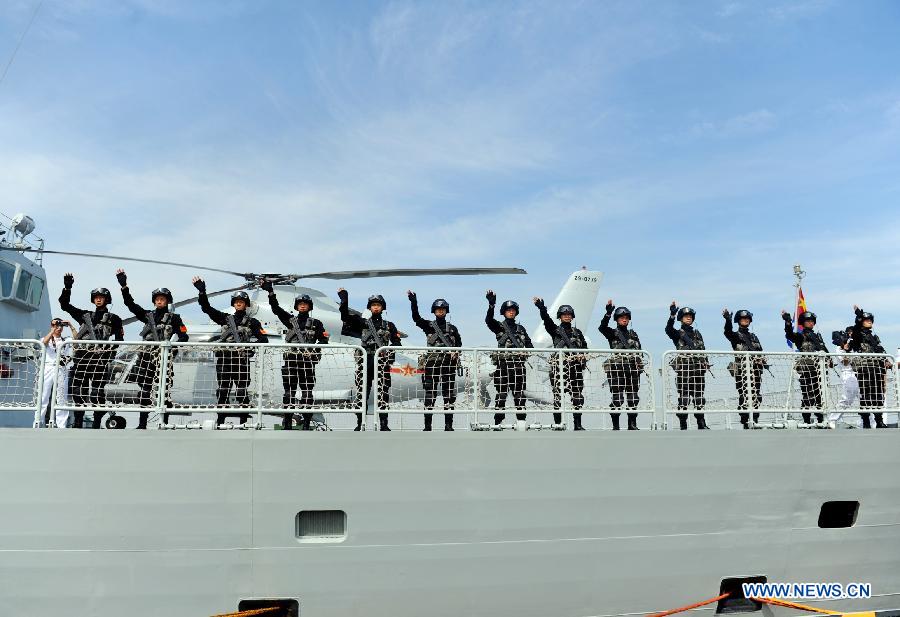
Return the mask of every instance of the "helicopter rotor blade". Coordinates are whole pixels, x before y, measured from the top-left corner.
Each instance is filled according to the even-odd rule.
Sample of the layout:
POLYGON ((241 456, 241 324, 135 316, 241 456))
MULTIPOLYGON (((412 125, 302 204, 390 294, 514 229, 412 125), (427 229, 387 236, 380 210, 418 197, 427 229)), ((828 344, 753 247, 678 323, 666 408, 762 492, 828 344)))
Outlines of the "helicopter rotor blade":
POLYGON ((109 259, 134 262, 158 264, 192 269, 209 271, 227 274, 237 276, 249 280, 255 278, 256 275, 252 273, 244 273, 211 267, 175 262, 141 258, 88 253, 39 249, 23 247, 0 247, 0 250, 6 250, 22 252, 31 252, 94 258, 109 259))
POLYGON ((410 276, 473 275, 500 274, 526 274, 526 270, 519 268, 414 268, 380 269, 342 271, 292 275, 285 275, 296 280, 300 279, 317 278, 337 280, 348 279, 410 276))
MULTIPOLYGON (((207 297, 210 298, 236 291, 244 289, 250 289, 254 287, 254 285, 249 283, 236 287, 217 291, 207 294, 207 297)), ((170 309, 173 310, 193 303, 198 300, 198 295, 189 299, 176 302, 170 305, 170 309)), ((123 325, 127 325, 139 321, 136 317, 130 317, 122 320, 123 325)))

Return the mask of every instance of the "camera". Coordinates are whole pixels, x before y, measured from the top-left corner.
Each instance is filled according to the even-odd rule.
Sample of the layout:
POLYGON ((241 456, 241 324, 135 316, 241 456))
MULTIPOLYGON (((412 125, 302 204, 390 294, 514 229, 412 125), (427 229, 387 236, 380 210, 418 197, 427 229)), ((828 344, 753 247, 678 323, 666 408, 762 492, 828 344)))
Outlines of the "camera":
POLYGON ((850 335, 845 331, 839 330, 832 332, 832 343, 837 346, 842 347, 850 340, 850 335))

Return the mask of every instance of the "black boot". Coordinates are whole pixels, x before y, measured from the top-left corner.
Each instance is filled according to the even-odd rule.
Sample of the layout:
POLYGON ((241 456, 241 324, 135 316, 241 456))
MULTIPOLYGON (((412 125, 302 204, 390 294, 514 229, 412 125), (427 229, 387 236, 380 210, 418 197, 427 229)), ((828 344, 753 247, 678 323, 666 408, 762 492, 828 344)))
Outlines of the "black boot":
POLYGON ((710 430, 705 420, 705 416, 702 414, 695 414, 695 418, 697 423, 698 430, 710 430))
POLYGON ((616 413, 610 415, 612 423, 612 430, 616 431, 620 430, 620 414, 616 413))
POLYGON ((883 418, 883 414, 879 413, 875 413, 874 415, 875 421, 875 427, 878 428, 887 428, 887 425, 884 423, 883 418))
POLYGON ((628 414, 628 430, 639 430, 637 424, 637 414, 628 414))
POLYGON ((284 414, 283 417, 282 430, 292 430, 293 422, 293 414, 284 414))
POLYGON ((308 413, 301 416, 301 428, 306 431, 310 430, 310 426, 312 418, 312 413, 308 413))
POLYGON ((424 427, 423 431, 429 432, 432 431, 433 414, 424 414, 424 427))
POLYGON ((494 425, 500 425, 505 418, 505 414, 499 414, 495 413, 494 416, 494 425))
POLYGON ((818 422, 820 423, 824 423, 825 421, 825 419, 824 414, 818 413, 817 412, 816 417, 818 422))
POLYGON ((379 426, 379 430, 385 432, 390 432, 391 430, 388 425, 388 414, 379 414, 379 420, 380 424, 379 426))
POLYGON ((679 422, 679 426, 680 430, 688 430, 687 414, 677 414, 679 422))
POLYGON ((553 423, 558 425, 562 423, 562 414, 560 413, 554 413, 553 416, 553 423))
POLYGON ((361 431, 362 429, 363 416, 360 412, 356 414, 357 424, 354 430, 355 431, 361 431))
POLYGON ((872 428, 871 425, 871 419, 870 414, 866 413, 867 414, 859 414, 862 421, 862 429, 868 429, 872 428))
POLYGON ((444 416, 445 422, 445 426, 444 431, 454 431, 453 422, 453 414, 445 414, 444 416))
POLYGON ((573 429, 576 431, 581 431, 585 430, 582 424, 582 413, 573 413, 573 429))

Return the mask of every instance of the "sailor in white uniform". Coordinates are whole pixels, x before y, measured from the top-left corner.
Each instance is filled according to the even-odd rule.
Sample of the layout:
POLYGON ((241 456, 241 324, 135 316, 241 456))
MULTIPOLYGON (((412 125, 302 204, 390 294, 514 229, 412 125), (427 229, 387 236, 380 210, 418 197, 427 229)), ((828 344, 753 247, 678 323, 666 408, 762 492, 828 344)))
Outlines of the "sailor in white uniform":
MULTIPOLYGON (((66 357, 71 355, 71 347, 65 343, 69 339, 63 336, 63 328, 67 325, 73 338, 75 333, 71 323, 55 317, 51 322, 50 331, 43 337, 42 341, 46 348, 45 359, 43 368, 44 374, 40 411, 36 413, 35 426, 44 427, 49 420, 51 394, 55 384, 57 392, 57 401, 64 401, 67 395, 68 379, 68 366, 62 363, 67 362, 66 357)), ((59 428, 65 428, 68 422, 69 410, 56 409, 55 418, 55 426, 59 428)))
MULTIPOLYGON (((850 410, 854 405, 859 403, 859 383, 849 354, 835 358, 837 362, 836 368, 839 374, 842 384, 841 397, 838 403, 839 410, 850 410)), ((830 413, 830 420, 835 422, 842 421, 846 424, 858 427, 860 426, 860 418, 855 414, 847 414, 846 419, 844 411, 839 411, 830 413)))

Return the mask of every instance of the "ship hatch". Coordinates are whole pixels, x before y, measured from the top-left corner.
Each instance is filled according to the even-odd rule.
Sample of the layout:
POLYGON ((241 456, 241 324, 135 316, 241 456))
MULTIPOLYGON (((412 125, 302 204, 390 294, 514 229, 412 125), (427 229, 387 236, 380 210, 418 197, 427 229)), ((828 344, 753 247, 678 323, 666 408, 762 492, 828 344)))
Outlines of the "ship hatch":
POLYGON ((821 528, 848 528, 853 526, 856 522, 860 503, 857 501, 831 501, 824 502, 821 508, 818 520, 818 526, 821 528))
POLYGON ((745 583, 763 583, 767 582, 767 576, 750 576, 748 577, 742 577, 726 578, 721 581, 720 588, 720 594, 729 593, 728 597, 723 599, 718 602, 716 614, 731 614, 760 611, 762 608, 762 603, 749 599, 744 596, 742 585, 745 583))

